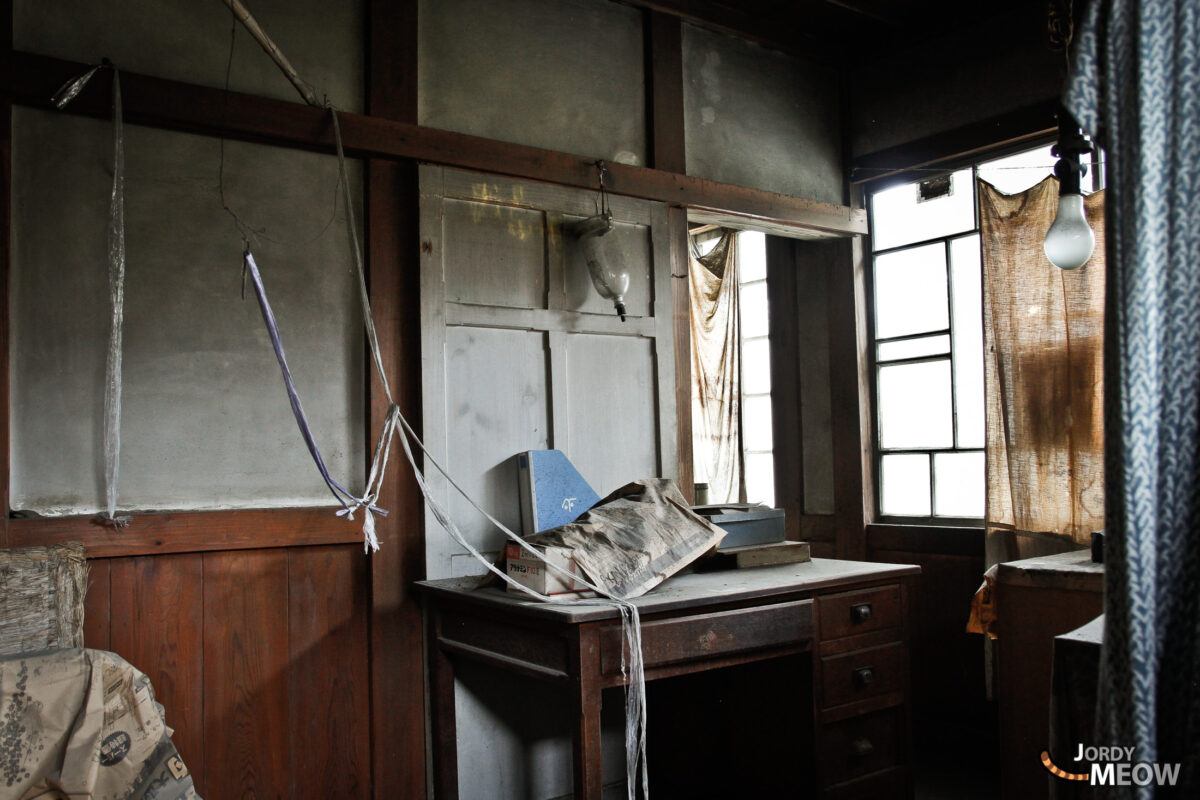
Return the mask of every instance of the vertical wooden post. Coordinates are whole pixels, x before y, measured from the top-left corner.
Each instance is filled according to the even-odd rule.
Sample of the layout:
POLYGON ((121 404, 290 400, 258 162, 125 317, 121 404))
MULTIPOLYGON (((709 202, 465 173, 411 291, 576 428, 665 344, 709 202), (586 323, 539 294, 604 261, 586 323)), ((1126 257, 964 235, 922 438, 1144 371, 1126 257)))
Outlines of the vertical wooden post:
MULTIPOLYGON (((413 581, 424 578, 423 501, 403 459, 392 464, 378 501, 390 516, 376 520, 382 549, 371 557, 371 730, 374 798, 421 797, 426 794, 424 680, 421 613, 411 589, 413 581)), ((396 401, 415 428, 420 429, 420 370, 418 198, 415 164, 375 160, 367 161, 366 236, 371 300, 384 363, 396 401)), ((410 123, 417 122, 417 0, 371 0, 368 17, 368 112, 374 116, 410 123)), ((377 436, 388 410, 379 381, 372 377, 369 395, 369 442, 377 436)))
POLYGON ((873 438, 874 423, 870 395, 870 362, 867 349, 867 314, 866 275, 867 263, 861 238, 830 242, 831 253, 829 290, 830 298, 829 328, 831 364, 840 365, 831 371, 831 395, 833 418, 834 491, 837 552, 839 558, 866 559, 865 525, 874 519, 875 498, 874 487, 873 438))
MULTIPOLYGON (((0 101, 0 123, 4 127, 0 141, 0 174, 4 180, 0 200, 0 229, 3 233, 0 243, 0 286, 3 292, 3 301, 0 305, 0 507, 4 520, 0 530, 0 547, 9 547, 10 485, 10 457, 9 324, 9 278, 11 238, 10 200, 12 189, 11 157, 12 105, 7 96, 0 101)), ((12 68, 13 34, 12 24, 13 10, 11 0, 0 2, 0 34, 4 41, 3 74, 9 76, 12 68)))
POLYGON ((685 130, 683 88, 682 44, 682 26, 679 18, 655 11, 646 11, 644 17, 645 71, 645 88, 647 107, 647 147, 650 166, 657 169, 680 173, 686 173, 685 130))
POLYGON ((798 326, 800 271, 794 241, 769 235, 766 241, 767 287, 769 302, 769 327, 775 505, 785 511, 788 539, 801 540, 801 520, 805 513, 803 470, 803 429, 799 354, 800 338, 798 326))
MULTIPOLYGON (((655 11, 646 10, 643 27, 648 161, 651 167, 681 173, 686 171, 685 130, 683 103, 682 26, 680 18, 655 11)), ((686 209, 673 207, 668 210, 668 225, 675 353, 675 395, 678 471, 680 485, 685 497, 693 501, 694 473, 692 455, 690 307, 687 276, 689 267, 686 209)))

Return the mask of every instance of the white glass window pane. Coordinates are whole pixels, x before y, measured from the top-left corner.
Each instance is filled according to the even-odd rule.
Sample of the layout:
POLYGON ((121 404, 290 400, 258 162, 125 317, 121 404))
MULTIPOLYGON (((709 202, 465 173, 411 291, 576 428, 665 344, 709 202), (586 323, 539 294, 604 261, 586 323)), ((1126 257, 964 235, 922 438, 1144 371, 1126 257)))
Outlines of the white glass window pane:
POLYGON ((945 246, 939 243, 877 256, 874 263, 876 324, 875 338, 883 339, 945 329, 949 327, 948 295, 945 246))
POLYGON ((930 481, 929 458, 926 454, 905 455, 884 455, 881 460, 881 514, 889 516, 930 516, 930 481))
POLYGON ((1024 191, 1053 174, 1053 168, 1057 160, 1051 152, 1051 144, 1046 146, 1004 157, 980 164, 978 170, 979 178, 986 181, 1003 193, 1012 194, 1024 191))
POLYGON ((770 362, 770 351, 769 338, 759 338, 743 342, 742 351, 742 391, 746 394, 768 394, 771 389, 770 362))
POLYGON ((766 286, 766 282, 757 282, 740 287, 740 295, 739 300, 740 306, 741 334, 744 339, 749 338, 768 335, 769 330, 768 319, 768 308, 766 286))
POLYGON ((929 337, 882 343, 878 345, 877 361, 891 361, 939 355, 947 355, 950 351, 950 335, 937 335, 929 337))
POLYGON ((872 197, 871 230, 873 248, 877 251, 974 229, 974 189, 971 170, 966 168, 951 175, 951 194, 927 201, 919 201, 919 182, 903 185, 877 193, 872 197))
POLYGON ((773 449, 771 400, 769 396, 753 396, 743 398, 742 414, 743 449, 747 451, 768 451, 773 449))
POLYGON ((983 517, 985 510, 985 458, 982 452, 940 453, 934 455, 934 492, 935 514, 939 516, 962 517, 983 517))
POLYGON ((747 492, 747 501, 753 503, 760 503, 773 507, 775 502, 774 493, 774 478, 773 457, 772 453, 756 453, 745 455, 745 472, 747 492))
POLYGON ((738 234, 739 281, 743 283, 766 278, 766 267, 765 234, 757 231, 743 231, 738 234))
POLYGON ((955 372, 954 379, 957 405, 958 439, 957 446, 963 448, 985 447, 984 351, 982 317, 981 259, 978 234, 951 241, 951 267, 953 298, 953 318, 955 372))
POLYGON ((880 444, 883 449, 909 449, 950 447, 953 443, 953 429, 951 395, 951 370, 949 360, 879 367, 878 384, 880 430, 880 444))

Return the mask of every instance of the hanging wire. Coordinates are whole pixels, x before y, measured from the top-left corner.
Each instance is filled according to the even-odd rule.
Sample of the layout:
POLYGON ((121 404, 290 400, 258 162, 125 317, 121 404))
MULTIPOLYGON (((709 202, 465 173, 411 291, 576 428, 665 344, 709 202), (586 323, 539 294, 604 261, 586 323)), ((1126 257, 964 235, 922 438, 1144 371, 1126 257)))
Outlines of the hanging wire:
MULTIPOLYGON (((230 215, 242 236, 244 245, 248 245, 252 242, 268 242, 276 245, 303 248, 315 243, 325 235, 337 217, 340 189, 340 181, 335 183, 329 217, 313 237, 299 243, 277 239, 268 235, 265 227, 255 227, 245 220, 232 208, 227 199, 224 180, 226 139, 224 132, 227 125, 231 75, 239 19, 231 7, 231 24, 230 41, 223 90, 219 145, 218 190, 222 209, 230 215)), ((245 297, 246 271, 243 265, 242 276, 242 297, 245 297)))

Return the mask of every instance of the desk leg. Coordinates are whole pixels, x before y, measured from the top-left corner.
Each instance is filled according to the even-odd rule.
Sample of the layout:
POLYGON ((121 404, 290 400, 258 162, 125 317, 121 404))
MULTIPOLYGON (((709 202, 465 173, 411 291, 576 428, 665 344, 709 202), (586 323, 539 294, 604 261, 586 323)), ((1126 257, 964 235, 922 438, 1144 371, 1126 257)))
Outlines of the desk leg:
POLYGON ((441 613, 435 608, 430 612, 429 633, 427 639, 431 703, 432 751, 434 763, 434 792, 437 800, 457 800, 458 793, 456 717, 454 671, 453 662, 445 654, 439 646, 441 635, 441 613))
POLYGON ((599 683, 600 670, 598 638, 593 626, 581 625, 578 633, 576 656, 578 660, 578 668, 572 671, 576 679, 572 682, 574 727, 573 734, 573 763, 574 795, 577 800, 600 800, 602 791, 601 712, 601 689, 599 683))

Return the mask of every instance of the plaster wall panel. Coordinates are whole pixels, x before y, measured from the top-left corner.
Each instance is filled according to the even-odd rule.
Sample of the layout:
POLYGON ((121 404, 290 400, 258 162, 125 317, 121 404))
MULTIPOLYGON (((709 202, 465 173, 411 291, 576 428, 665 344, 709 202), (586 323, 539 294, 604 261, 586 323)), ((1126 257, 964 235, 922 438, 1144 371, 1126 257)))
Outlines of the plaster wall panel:
MULTIPOLYGON (((94 64, 107 57, 120 69, 222 89, 230 56, 231 32, 235 31, 233 14, 223 3, 170 0, 159 2, 108 0, 16 0, 13 4, 13 41, 17 50, 94 64)), ((322 100, 327 97, 338 108, 359 112, 364 109, 364 9, 362 0, 329 3, 318 0, 258 0, 247 4, 257 21, 322 100)), ((237 26, 229 82, 231 90, 295 102, 303 102, 294 87, 239 22, 237 26)))
POLYGON ((838 80, 836 71, 750 43, 685 24, 683 31, 684 104, 688 175, 836 204, 844 203, 838 80))
MULTIPOLYGON (((254 294, 241 298, 242 235, 221 206, 218 184, 219 140, 126 125, 126 267, 123 404, 119 507, 142 510, 323 505, 333 502, 297 430, 254 294)), ((17 107, 13 111, 11 330, 12 507, 42 514, 91 513, 103 506, 103 397, 109 318, 106 235, 111 184, 111 123, 17 107)), ((361 488, 363 469, 363 338, 351 254, 340 205, 334 206, 338 162, 333 157, 229 141, 225 145, 225 198, 257 232, 254 246, 296 383, 322 453, 334 477, 351 488, 361 488)), ((349 163, 355 196, 361 196, 361 169, 349 163)))
POLYGON ((657 455, 658 427, 656 415, 656 387, 654 342, 641 338, 574 334, 567 337, 567 357, 570 439, 573 462, 601 497, 632 481, 661 474, 657 455))
MULTIPOLYGON (((447 384, 446 411, 449 449, 447 468, 467 494, 513 530, 521 529, 517 487, 517 471, 512 457, 518 452, 549 447, 549 355, 545 334, 541 332, 457 326, 446 329, 446 366, 447 384)), ((504 536, 457 493, 451 493, 449 509, 453 518, 477 550, 497 552, 503 549, 504 536)), ((451 542, 446 542, 456 553, 460 548, 451 542)), ((478 564, 472 573, 482 572, 478 564)))
POLYGON ((513 0, 501 4, 482 0, 421 0, 419 7, 418 118, 421 125, 639 166, 646 163, 644 75, 641 14, 637 9, 604 0, 513 0))

